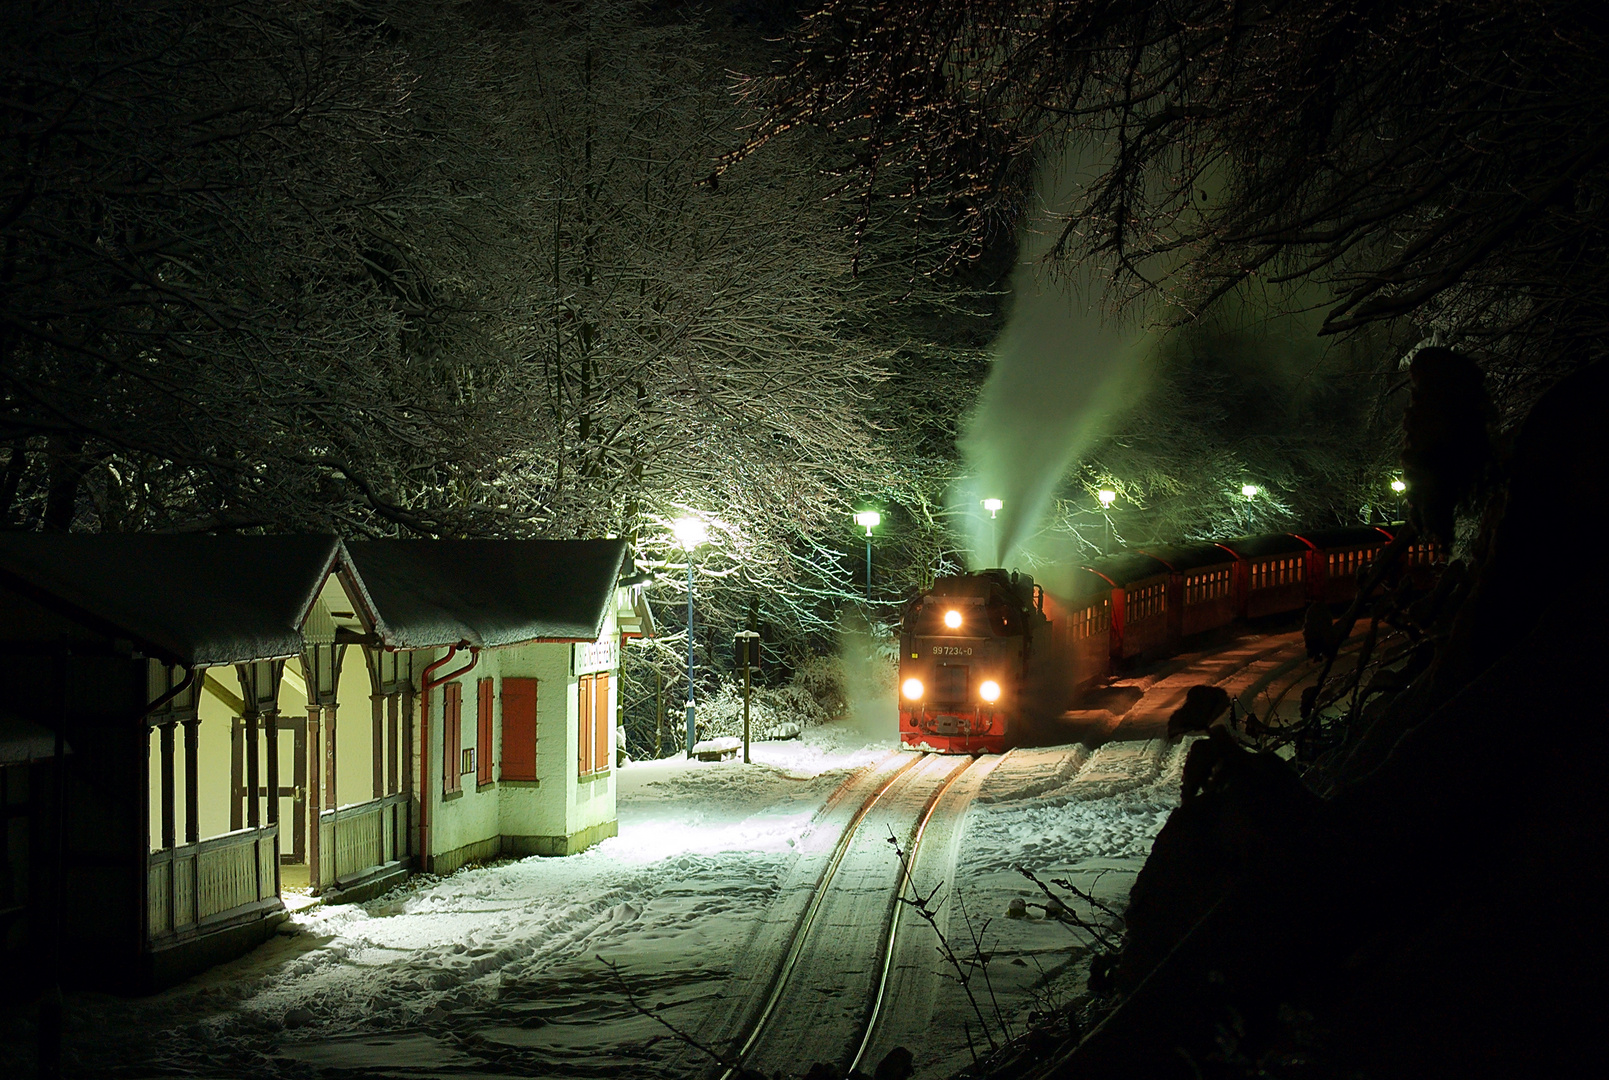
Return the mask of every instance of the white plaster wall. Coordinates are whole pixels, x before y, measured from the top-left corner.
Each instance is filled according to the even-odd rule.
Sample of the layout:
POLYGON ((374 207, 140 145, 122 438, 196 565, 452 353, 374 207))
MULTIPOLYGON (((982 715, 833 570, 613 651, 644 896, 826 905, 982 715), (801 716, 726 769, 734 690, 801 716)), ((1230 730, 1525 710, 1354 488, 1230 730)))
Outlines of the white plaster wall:
MULTIPOLYGON (((485 752, 493 753, 493 782, 478 791, 475 771, 461 775, 461 794, 448 800, 443 798, 439 774, 442 764, 445 730, 445 687, 436 687, 431 692, 430 762, 432 775, 431 854, 441 854, 499 835, 499 791, 496 782, 495 736, 499 729, 500 702, 497 697, 501 658, 497 650, 482 650, 475 667, 455 681, 461 685, 461 748, 476 748, 477 759, 485 752), (493 748, 477 746, 477 684, 485 677, 493 678, 493 748)), ((461 652, 443 670, 455 670, 467 663, 467 653, 461 652)))
MULTIPOLYGON (((414 725, 412 775, 418 785, 420 753, 424 755, 428 778, 422 789, 429 792, 430 853, 437 856, 499 835, 561 837, 616 819, 616 783, 613 771, 582 784, 577 781, 578 681, 571 673, 570 643, 533 643, 482 652, 475 668, 461 678, 463 708, 461 746, 493 757, 492 783, 478 791, 474 772, 462 776, 462 795, 444 801, 440 774, 444 739, 444 695, 439 687, 431 691, 428 745, 419 737, 418 715, 408 718, 414 725), (502 680, 508 676, 538 679, 536 785, 501 781, 502 680), (487 675, 494 679, 492 746, 477 747, 476 683, 487 675)), ((618 717, 619 671, 611 672, 609 748, 611 764, 614 752, 614 725, 618 717)), ((444 649, 430 651, 416 663, 416 671, 447 653, 444 649)), ((605 634, 617 634, 613 610, 606 619, 605 634)), ((462 652, 443 668, 454 671, 466 661, 462 652)))
POLYGON ((575 682, 569 675, 570 645, 537 643, 502 649, 502 672, 505 677, 537 678, 537 723, 536 786, 500 786, 500 832, 510 836, 567 836, 568 806, 575 780, 575 682))

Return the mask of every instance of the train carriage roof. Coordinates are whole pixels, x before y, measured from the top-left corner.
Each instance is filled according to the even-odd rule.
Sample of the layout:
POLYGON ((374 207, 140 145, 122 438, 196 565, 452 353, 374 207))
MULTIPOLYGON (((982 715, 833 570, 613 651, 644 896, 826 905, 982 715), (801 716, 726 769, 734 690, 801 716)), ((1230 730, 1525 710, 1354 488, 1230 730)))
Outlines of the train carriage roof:
POLYGON ((1168 574, 1170 568, 1164 563, 1149 555, 1136 552, 1101 557, 1086 564, 1084 568, 1104 578, 1114 586, 1121 587, 1149 578, 1168 574))
POLYGON ((1318 530, 1306 530, 1291 534, 1321 549, 1340 548, 1352 548, 1368 546, 1382 546, 1390 541, 1392 535, 1380 528, 1372 527, 1343 527, 1318 530))
POLYGON ((1073 573, 1068 595, 1064 596, 1057 595, 1056 599, 1066 607, 1078 609, 1100 601, 1108 596, 1113 586, 1110 581, 1086 567, 1080 567, 1073 573))
POLYGON ((1173 545, 1162 547, 1148 547, 1143 553, 1161 561, 1176 572, 1184 572, 1214 565, 1233 565, 1236 556, 1215 544, 1201 543, 1199 544, 1173 545))
POLYGON ((1219 546, 1232 552, 1242 558, 1256 558, 1291 553, 1300 553, 1308 550, 1307 545, 1293 535, 1285 533, 1233 538, 1218 542, 1219 546))

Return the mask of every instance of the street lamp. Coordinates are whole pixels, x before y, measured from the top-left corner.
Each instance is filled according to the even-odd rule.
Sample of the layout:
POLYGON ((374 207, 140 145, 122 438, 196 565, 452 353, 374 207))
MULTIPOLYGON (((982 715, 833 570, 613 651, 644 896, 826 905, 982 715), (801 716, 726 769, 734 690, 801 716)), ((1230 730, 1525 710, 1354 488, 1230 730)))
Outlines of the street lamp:
POLYGON ((1243 484, 1241 490, 1241 494, 1248 500, 1250 500, 1260 493, 1260 488, 1253 484, 1243 484))
POLYGON ((981 501, 983 508, 989 511, 991 522, 991 534, 994 551, 994 562, 998 564, 1001 560, 999 551, 997 527, 994 523, 997 512, 1003 508, 1003 501, 998 498, 986 498, 981 501))
POLYGON ((866 552, 866 597, 869 604, 872 598, 872 551, 871 542, 873 529, 880 524, 881 516, 879 512, 874 510, 864 510, 856 513, 853 518, 856 525, 865 528, 866 552))
POLYGON ((1400 495, 1406 492, 1407 487, 1406 482, 1399 478, 1391 481, 1390 486, 1392 491, 1400 495))
POLYGON ((693 561, 693 550, 706 540, 707 534, 706 526, 701 519, 693 516, 686 516, 675 520, 672 525, 673 532, 686 554, 688 579, 687 590, 688 680, 685 717, 686 725, 685 755, 691 759, 696 738, 694 690, 693 561))
POLYGON ((1111 489, 1102 489, 1097 492, 1097 497, 1102 509, 1105 531, 1105 543, 1102 554, 1110 554, 1112 547, 1112 524, 1108 513, 1117 496, 1115 491, 1111 489))

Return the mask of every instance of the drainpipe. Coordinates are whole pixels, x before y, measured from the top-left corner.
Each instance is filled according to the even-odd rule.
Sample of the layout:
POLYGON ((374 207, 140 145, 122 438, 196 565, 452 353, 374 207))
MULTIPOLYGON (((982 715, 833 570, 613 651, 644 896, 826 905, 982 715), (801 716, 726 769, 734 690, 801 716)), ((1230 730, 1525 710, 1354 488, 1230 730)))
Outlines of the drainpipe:
POLYGON ((432 675, 436 670, 450 662, 467 643, 462 642, 449 647, 448 654, 426 666, 421 675, 421 715, 419 749, 420 758, 418 791, 420 801, 418 831, 419 869, 428 872, 431 866, 431 858, 428 845, 429 837, 428 823, 430 795, 428 784, 428 768, 431 749, 429 737, 430 691, 435 687, 464 675, 474 668, 478 661, 479 647, 468 646, 471 654, 469 662, 461 668, 439 678, 432 675))

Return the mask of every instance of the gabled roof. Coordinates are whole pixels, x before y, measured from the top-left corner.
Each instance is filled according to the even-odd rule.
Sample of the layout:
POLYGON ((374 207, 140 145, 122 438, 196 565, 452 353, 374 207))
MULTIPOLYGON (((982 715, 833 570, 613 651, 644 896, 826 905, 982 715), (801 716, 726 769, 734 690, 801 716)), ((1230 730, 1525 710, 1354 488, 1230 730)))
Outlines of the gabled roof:
POLYGON ((381 639, 389 646, 408 649, 446 646, 465 642, 479 647, 495 647, 535 640, 595 641, 614 596, 627 545, 626 540, 383 540, 352 542, 346 547, 373 603, 381 639))
POLYGON ((0 579, 47 607, 111 637, 128 639, 144 652, 170 663, 212 665, 295 656, 302 650, 301 627, 341 548, 337 537, 325 535, 233 536, 194 535, 0 533, 0 579))

